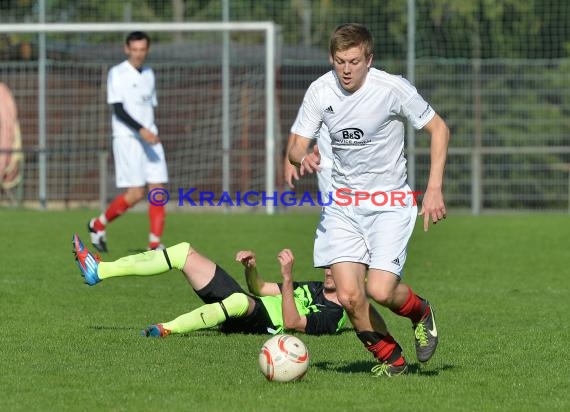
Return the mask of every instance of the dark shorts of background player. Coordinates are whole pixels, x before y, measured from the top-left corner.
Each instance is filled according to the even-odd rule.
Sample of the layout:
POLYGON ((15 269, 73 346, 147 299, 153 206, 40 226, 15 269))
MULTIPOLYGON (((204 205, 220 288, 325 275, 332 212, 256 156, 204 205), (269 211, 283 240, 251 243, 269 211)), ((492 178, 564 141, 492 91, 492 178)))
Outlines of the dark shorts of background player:
POLYGON ((196 292, 203 302, 207 304, 219 302, 228 297, 234 293, 242 293, 247 295, 255 301, 255 306, 251 315, 239 318, 230 318, 218 327, 222 333, 237 333, 260 334, 268 334, 268 328, 277 329, 273 324, 264 306, 259 298, 247 292, 220 266, 216 265, 216 268, 214 276, 210 283, 200 290, 196 292))

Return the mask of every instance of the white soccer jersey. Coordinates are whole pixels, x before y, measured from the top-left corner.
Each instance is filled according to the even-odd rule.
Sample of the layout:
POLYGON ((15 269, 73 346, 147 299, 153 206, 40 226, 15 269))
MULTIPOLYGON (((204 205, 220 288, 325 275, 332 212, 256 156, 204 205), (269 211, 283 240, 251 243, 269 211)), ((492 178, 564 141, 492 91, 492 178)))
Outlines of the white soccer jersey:
POLYGON ((364 84, 354 93, 347 92, 340 86, 334 71, 330 71, 312 83, 306 93, 298 115, 299 119, 292 132, 304 137, 314 139, 322 123, 328 128, 332 145, 333 164, 332 179, 332 191, 343 188, 370 192, 396 190, 405 186, 407 177, 404 144, 405 122, 408 118, 416 129, 421 129, 434 117, 435 112, 406 79, 372 68, 368 73, 364 84))
MULTIPOLYGON (((143 67, 141 73, 126 60, 125 61, 111 68, 108 75, 107 84, 107 104, 122 103, 125 110, 130 116, 144 127, 152 131, 153 133, 158 134, 158 130, 154 122, 154 109, 157 105, 157 101, 154 72, 151 68, 143 67)), ((131 136, 135 133, 113 114, 112 119, 112 126, 113 136, 131 136)))

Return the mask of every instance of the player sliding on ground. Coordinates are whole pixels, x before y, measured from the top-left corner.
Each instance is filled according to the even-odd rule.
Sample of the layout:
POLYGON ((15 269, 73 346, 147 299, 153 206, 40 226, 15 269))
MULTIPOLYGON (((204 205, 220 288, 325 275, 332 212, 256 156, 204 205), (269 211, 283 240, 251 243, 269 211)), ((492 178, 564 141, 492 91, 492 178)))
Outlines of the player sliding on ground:
POLYGON ((79 267, 86 283, 91 286, 111 277, 158 275, 174 269, 180 269, 196 293, 203 300, 204 305, 173 320, 148 326, 140 334, 149 337, 162 337, 172 334, 180 334, 217 326, 225 333, 278 333, 288 329, 316 335, 337 333, 348 319, 337 298, 335 285, 329 269, 324 269, 324 281, 294 282, 292 272, 294 257, 290 250, 284 249, 277 256, 281 268, 282 283, 267 282, 262 279, 257 270, 255 254, 251 251, 239 251, 234 258, 244 266, 247 285, 250 293, 245 292, 235 280, 218 265, 195 251, 189 243, 183 243, 158 251, 151 251, 124 257, 112 262, 104 262, 89 252, 76 233, 73 237, 73 250, 79 267))

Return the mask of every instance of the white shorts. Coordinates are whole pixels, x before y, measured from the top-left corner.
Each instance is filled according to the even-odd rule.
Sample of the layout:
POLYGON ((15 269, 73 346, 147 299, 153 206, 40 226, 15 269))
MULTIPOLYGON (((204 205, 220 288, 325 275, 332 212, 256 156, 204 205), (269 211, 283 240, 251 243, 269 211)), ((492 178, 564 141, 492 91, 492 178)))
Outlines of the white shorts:
POLYGON ((407 196, 404 206, 368 209, 352 205, 346 206, 340 206, 334 202, 329 206, 324 207, 321 216, 316 232, 314 247, 314 267, 326 267, 338 262, 352 262, 363 263, 370 268, 384 270, 401 277, 407 254, 407 245, 413 231, 417 215, 417 208, 413 196, 407 196))
POLYGON ((118 188, 139 187, 143 187, 147 184, 162 184, 168 182, 168 174, 164 151, 162 144, 151 145, 133 136, 121 136, 113 138, 113 149, 116 178, 116 185, 118 188))

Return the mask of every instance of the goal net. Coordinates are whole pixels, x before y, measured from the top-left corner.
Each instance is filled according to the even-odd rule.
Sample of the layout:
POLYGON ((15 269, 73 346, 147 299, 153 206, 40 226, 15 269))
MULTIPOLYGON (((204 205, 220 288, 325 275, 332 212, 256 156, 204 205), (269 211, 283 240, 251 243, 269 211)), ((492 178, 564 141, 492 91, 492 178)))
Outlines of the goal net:
MULTIPOLYGON (((19 119, 26 129, 25 198, 49 206, 62 204, 66 207, 102 205, 118 192, 114 184, 110 109, 106 103, 106 78, 110 67, 124 60, 123 46, 128 32, 138 30, 146 31, 151 37, 151 48, 146 64, 155 70, 158 99, 155 117, 169 166, 171 205, 178 206, 178 191, 207 192, 217 200, 226 192, 232 199, 237 191, 273 192, 276 162, 275 154, 275 27, 271 22, 221 23, 183 23, 43 24, 0 25, 0 33, 21 33, 30 48, 20 50, 26 62, 2 62, 0 66, 3 81, 18 91, 19 119)), ((273 204, 267 204, 266 212, 273 213, 273 204)))

